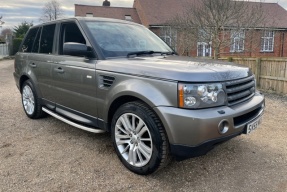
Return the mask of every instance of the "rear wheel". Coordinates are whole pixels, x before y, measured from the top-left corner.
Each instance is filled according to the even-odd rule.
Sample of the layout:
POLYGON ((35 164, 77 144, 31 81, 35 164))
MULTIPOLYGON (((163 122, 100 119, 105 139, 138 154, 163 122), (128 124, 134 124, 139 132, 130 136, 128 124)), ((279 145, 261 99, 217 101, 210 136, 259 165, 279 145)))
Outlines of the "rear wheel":
POLYGON ((22 103, 24 110, 26 114, 29 118, 35 119, 43 117, 45 113, 42 111, 42 107, 40 104, 37 94, 31 81, 29 80, 28 80, 23 83, 23 84, 21 92, 22 96, 22 103))
POLYGON ((112 123, 112 138, 115 149, 118 156, 124 165, 130 170, 135 173, 143 175, 150 174, 158 170, 163 167, 168 163, 170 159, 169 152, 169 146, 166 135, 164 131, 163 127, 160 121, 153 111, 144 104, 140 102, 131 102, 123 105, 117 110, 113 118, 112 123))

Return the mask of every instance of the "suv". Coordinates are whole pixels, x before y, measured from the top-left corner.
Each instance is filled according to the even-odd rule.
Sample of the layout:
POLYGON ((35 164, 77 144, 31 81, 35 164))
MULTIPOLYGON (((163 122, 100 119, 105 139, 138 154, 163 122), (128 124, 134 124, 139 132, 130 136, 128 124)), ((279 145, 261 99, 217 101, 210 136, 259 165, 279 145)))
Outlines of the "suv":
POLYGON ((30 28, 24 39, 16 56, 14 78, 21 93, 24 111, 29 118, 36 119, 48 114, 75 127, 95 133, 110 132, 115 150, 119 158, 128 169, 138 174, 151 174, 168 163, 172 156, 179 160, 204 155, 217 144, 228 140, 243 133, 247 134, 256 129, 261 121, 264 108, 264 96, 255 90, 255 78, 248 68, 238 66, 234 64, 208 60, 197 60, 193 58, 177 56, 169 46, 149 30, 138 24, 121 20, 98 18, 73 18, 49 22, 30 28))

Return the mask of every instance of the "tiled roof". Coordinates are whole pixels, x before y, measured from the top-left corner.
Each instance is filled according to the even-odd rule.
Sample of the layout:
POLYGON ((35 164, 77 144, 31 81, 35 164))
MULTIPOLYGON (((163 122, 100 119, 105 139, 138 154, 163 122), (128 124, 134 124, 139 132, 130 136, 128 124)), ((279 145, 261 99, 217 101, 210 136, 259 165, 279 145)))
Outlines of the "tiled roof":
POLYGON ((266 27, 284 28, 287 28, 287 11, 282 7, 276 3, 263 3, 263 9, 266 14, 266 23, 265 21, 266 27))
MULTIPOLYGON (((137 10, 140 18, 142 20, 143 24, 151 26, 156 25, 162 25, 166 23, 166 22, 174 17, 178 14, 182 13, 187 10, 188 6, 192 6, 192 4, 199 3, 199 0, 135 0, 134 6, 137 10)), ((262 9, 266 15, 266 20, 262 26, 255 26, 258 27, 264 27, 283 28, 287 28, 287 11, 282 7, 276 3, 262 3, 262 9)), ((251 6, 257 2, 244 2, 249 4, 251 6)))
POLYGON ((98 6, 84 5, 76 4, 75 5, 75 16, 81 16, 85 17, 87 13, 92 13, 94 17, 101 17, 118 19, 125 20, 125 16, 131 16, 133 22, 140 23, 141 23, 139 17, 135 8, 114 7, 98 6))

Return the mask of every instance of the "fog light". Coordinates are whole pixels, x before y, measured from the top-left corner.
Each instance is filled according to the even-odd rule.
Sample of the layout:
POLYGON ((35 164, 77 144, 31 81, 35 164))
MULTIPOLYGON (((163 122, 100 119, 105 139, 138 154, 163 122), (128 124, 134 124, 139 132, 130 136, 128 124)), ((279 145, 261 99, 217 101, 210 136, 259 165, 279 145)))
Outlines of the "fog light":
POLYGON ((227 120, 224 120, 220 122, 218 128, 220 134, 224 134, 228 132, 227 131, 229 130, 229 122, 228 124, 227 120))

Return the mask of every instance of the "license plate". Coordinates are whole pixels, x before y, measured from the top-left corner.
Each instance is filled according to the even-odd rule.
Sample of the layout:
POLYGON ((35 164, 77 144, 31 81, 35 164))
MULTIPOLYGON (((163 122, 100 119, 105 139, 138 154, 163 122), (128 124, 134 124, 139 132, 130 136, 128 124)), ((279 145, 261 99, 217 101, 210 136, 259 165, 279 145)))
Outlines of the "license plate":
POLYGON ((252 122, 248 124, 247 125, 246 129, 245 134, 249 134, 253 131, 258 128, 259 124, 261 124, 262 118, 262 116, 261 116, 252 122))

